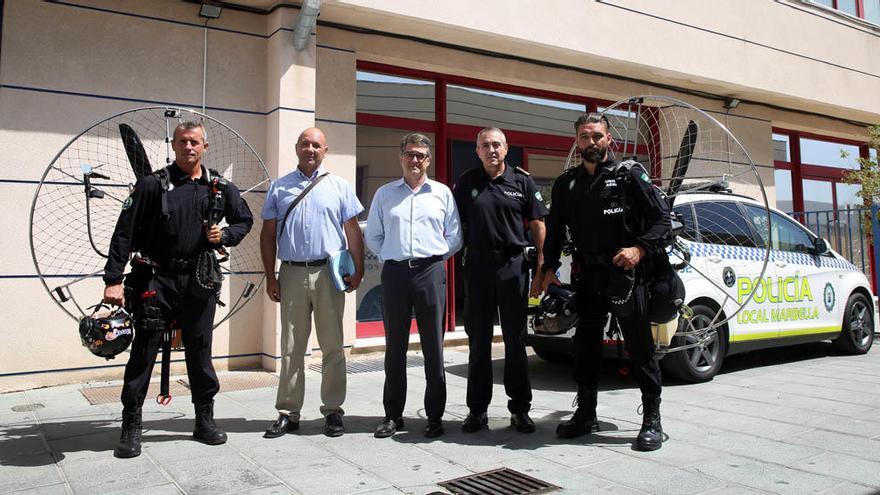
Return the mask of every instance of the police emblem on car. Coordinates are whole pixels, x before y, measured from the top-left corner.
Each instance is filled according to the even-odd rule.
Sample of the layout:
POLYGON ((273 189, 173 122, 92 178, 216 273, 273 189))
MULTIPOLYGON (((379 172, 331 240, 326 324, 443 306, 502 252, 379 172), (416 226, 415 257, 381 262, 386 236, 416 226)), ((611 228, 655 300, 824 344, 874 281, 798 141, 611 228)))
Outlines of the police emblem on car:
POLYGON ((724 283, 727 287, 733 287, 736 281, 735 273, 731 267, 725 267, 723 271, 723 275, 722 275, 724 283))
POLYGON ((825 284, 824 291, 824 304, 827 311, 831 312, 835 304, 835 295, 834 288, 830 282, 825 284))

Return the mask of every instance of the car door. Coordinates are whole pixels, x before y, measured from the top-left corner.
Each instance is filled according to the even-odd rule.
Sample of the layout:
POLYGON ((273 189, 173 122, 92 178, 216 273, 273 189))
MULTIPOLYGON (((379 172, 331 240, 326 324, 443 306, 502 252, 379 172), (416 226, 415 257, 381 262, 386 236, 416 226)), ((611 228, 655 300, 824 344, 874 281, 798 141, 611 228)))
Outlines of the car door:
POLYGON ((842 319, 842 305, 839 300, 841 270, 834 255, 830 253, 819 255, 814 253, 815 236, 791 218, 771 210, 771 258, 776 269, 777 298, 770 315, 777 322, 782 338, 798 338, 839 332, 842 319))
POLYGON ((721 306, 726 316, 735 315, 727 322, 729 342, 733 343, 778 338, 779 327, 772 319, 772 308, 776 298, 774 290, 775 266, 766 261, 766 243, 751 225, 739 203, 732 200, 695 202, 693 206, 699 242, 692 244, 694 269, 701 272, 702 277, 688 287, 688 300, 701 289, 694 291, 690 288, 710 284, 710 290, 702 289, 721 306))

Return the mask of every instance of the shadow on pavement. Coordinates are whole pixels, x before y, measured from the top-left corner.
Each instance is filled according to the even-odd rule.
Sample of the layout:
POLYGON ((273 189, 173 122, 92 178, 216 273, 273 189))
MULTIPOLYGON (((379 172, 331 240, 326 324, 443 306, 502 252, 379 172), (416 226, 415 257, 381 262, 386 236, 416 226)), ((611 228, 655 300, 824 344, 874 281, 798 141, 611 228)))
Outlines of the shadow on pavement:
MULTIPOLYGON (((511 427, 506 426, 496 418, 491 418, 489 427, 474 433, 463 433, 460 428, 461 421, 444 421, 445 434, 436 438, 424 438, 423 433, 425 423, 423 419, 405 418, 407 428, 387 439, 406 444, 440 444, 497 447, 510 450, 534 450, 548 446, 567 445, 600 446, 632 444, 639 429, 634 429, 631 436, 612 436, 607 433, 621 431, 616 424, 599 419, 600 431, 589 435, 571 439, 556 438, 554 431, 559 421, 558 417, 568 416, 570 412, 558 412, 535 420, 537 432, 529 434, 520 433, 511 427)), ((385 438, 376 441, 387 441, 385 438)))
MULTIPOLYGON (((120 435, 121 421, 118 416, 112 419, 52 419, 40 424, 9 425, 0 430, 0 466, 35 466, 48 465, 63 460, 68 453, 88 451, 112 453, 120 435)), ((174 441, 192 441, 194 419, 177 412, 145 412, 142 438, 143 444, 174 441), (168 414, 172 417, 161 419, 149 419, 157 414, 168 414)), ((250 433, 260 438, 264 432, 272 423, 274 418, 257 420, 242 418, 219 418, 215 419, 219 428, 228 433, 250 433)), ((371 433, 382 418, 378 417, 345 415, 346 433, 371 433)), ((324 418, 300 421, 300 430, 290 435, 305 436, 323 436, 324 418)), ((265 439, 270 442, 276 439, 265 439)))
MULTIPOLYGON (((572 362, 547 362, 533 355, 528 358, 529 374, 533 390, 568 392, 574 393, 577 389, 572 373, 573 367, 572 362)), ((635 379, 628 376, 628 361, 619 359, 605 358, 602 362, 602 367, 600 379, 600 391, 638 388, 635 379)), ((503 385, 504 367, 504 358, 493 359, 493 384, 503 385)), ((463 378, 467 378, 467 364, 462 364, 446 366, 446 372, 463 378)))

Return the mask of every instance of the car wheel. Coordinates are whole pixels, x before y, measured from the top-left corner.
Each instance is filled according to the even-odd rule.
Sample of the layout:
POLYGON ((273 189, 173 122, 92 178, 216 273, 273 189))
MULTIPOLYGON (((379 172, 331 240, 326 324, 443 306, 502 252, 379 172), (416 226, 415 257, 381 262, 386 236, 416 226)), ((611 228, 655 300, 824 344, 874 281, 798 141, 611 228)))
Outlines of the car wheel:
MULTIPOLYGON (((703 347, 694 347, 669 353, 661 362, 664 371, 670 375, 683 381, 693 383, 709 381, 719 372, 727 351, 727 337, 726 326, 709 330, 709 340, 703 347)), ((691 322, 695 331, 709 327, 716 314, 713 309, 705 305, 698 304, 691 307, 694 313, 691 322)), ((679 335, 672 338, 671 348, 686 345, 697 344, 698 338, 693 335, 679 335)), ((679 332, 684 331, 688 322, 680 319, 679 332)))
POLYGON ((841 335, 833 341, 836 347, 847 354, 858 355, 867 353, 873 344, 874 334, 873 312, 867 299, 863 294, 855 293, 850 296, 845 309, 841 335))
POLYGON ((532 345, 532 348, 537 356, 544 361, 552 363, 563 363, 572 361, 573 357, 569 354, 562 352, 548 350, 540 346, 532 345))

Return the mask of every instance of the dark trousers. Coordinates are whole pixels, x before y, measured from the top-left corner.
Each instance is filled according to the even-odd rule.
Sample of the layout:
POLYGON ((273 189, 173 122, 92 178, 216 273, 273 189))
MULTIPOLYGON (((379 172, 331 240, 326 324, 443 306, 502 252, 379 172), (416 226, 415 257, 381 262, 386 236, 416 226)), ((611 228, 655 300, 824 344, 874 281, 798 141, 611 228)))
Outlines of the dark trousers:
POLYGON ((440 419, 445 412, 446 398, 446 388, 443 352, 444 328, 443 323, 446 299, 446 277, 443 260, 411 268, 405 263, 385 262, 381 276, 383 309, 386 343, 385 366, 385 379, 383 401, 386 417, 394 418, 402 415, 405 405, 407 388, 406 359, 410 333, 411 315, 414 308, 423 355, 426 385, 424 399, 424 405, 427 417, 431 419, 440 419))
MULTIPOLYGON (((586 267, 579 275, 575 285, 577 293, 576 302, 579 318, 573 342, 573 351, 575 360, 574 377, 579 388, 598 389, 598 385, 603 349, 603 333, 613 306, 607 289, 616 285, 608 277, 614 277, 614 268, 594 267, 586 267)), ((647 289, 638 276, 633 288, 627 316, 617 316, 617 321, 623 334, 625 348, 629 356, 632 370, 642 393, 649 396, 659 397, 661 393, 661 375, 659 365, 654 353, 655 349, 650 323, 646 314, 647 306, 647 289)), ((623 299, 622 295, 616 295, 615 299, 623 299)))
POLYGON ((486 411, 491 400, 493 383, 491 350, 494 316, 499 313, 504 345, 504 384, 510 413, 529 412, 532 396, 524 338, 525 334, 528 290, 528 268, 522 255, 512 256, 501 256, 487 252, 468 251, 464 270, 465 280, 465 328, 469 341, 467 404, 472 412, 481 413, 486 411))
MULTIPOLYGON (((156 302, 168 316, 169 321, 177 321, 173 327, 181 329, 188 379, 192 394, 192 402, 197 404, 210 402, 219 390, 219 383, 211 360, 212 348, 213 324, 216 305, 216 300, 213 295, 206 300, 195 299, 186 293, 189 275, 180 275, 156 278, 156 302)), ((142 331, 135 319, 135 337, 132 344, 131 353, 125 370, 121 401, 124 407, 142 407, 146 396, 152 372, 161 345, 163 332, 157 331, 152 332, 142 331)))

